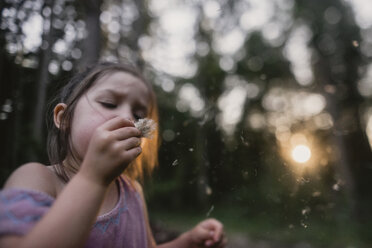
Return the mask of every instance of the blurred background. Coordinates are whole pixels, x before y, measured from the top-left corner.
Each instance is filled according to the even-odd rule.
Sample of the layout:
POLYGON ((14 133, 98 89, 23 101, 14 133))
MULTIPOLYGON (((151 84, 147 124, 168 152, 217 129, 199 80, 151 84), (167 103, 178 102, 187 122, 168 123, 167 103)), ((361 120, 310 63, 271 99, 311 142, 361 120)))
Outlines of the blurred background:
POLYGON ((61 0, 1 0, 0 5, 0 182, 2 186, 11 172, 23 163, 30 161, 48 162, 45 147, 46 132, 45 117, 49 101, 57 89, 64 85, 76 71, 98 60, 130 62, 139 66, 153 84, 158 97, 162 144, 160 148, 160 165, 151 177, 144 180, 150 216, 156 239, 160 242, 170 239, 207 217, 217 218, 224 223, 229 240, 229 247, 349 247, 372 247, 372 155, 371 151, 372 131, 372 4, 370 0, 167 0, 87 0, 83 1, 61 0))

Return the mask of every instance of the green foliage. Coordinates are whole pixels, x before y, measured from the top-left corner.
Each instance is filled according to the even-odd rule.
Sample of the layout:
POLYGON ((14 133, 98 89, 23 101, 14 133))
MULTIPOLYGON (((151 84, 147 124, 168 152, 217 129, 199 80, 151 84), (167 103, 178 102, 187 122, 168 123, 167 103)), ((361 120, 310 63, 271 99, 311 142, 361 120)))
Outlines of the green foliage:
MULTIPOLYGON (((342 0, 280 1, 273 5, 273 19, 265 26, 249 29, 241 23, 245 12, 255 7, 247 1, 216 1, 219 5, 218 18, 207 17, 203 1, 183 2, 194 8, 196 20, 191 48, 201 46, 208 52, 200 53, 196 51, 187 58, 197 64, 195 73, 184 78, 169 74, 153 64, 147 56, 141 56, 154 50, 150 45, 158 42, 166 44, 167 34, 158 22, 160 18, 146 1, 106 1, 99 9, 105 14, 101 16, 101 58, 133 62, 144 68, 158 96, 161 135, 163 139, 159 155, 159 165, 151 179, 146 180, 146 192, 151 216, 155 218, 171 217, 175 224, 193 222, 208 215, 222 220, 232 232, 248 233, 255 238, 273 239, 280 243, 305 241, 321 247, 338 247, 346 244, 363 247, 364 241, 371 244, 370 229, 372 198, 369 190, 372 178, 370 172, 372 157, 365 129, 364 116, 370 106, 370 100, 359 93, 358 82, 365 74, 371 59, 362 52, 358 44, 363 42, 361 31, 350 8, 342 0), (308 31, 308 40, 303 41, 311 54, 306 69, 311 69, 314 78, 307 84, 301 83, 295 75, 287 46, 296 30, 308 31), (235 89, 249 89, 245 93, 240 116, 230 134, 221 120, 225 105, 221 100, 235 89), (290 157, 290 139, 282 136, 293 136, 299 133, 305 135, 313 145, 313 166, 303 168, 290 157), (194 86, 205 106, 196 114, 189 109, 179 108, 180 92, 184 85, 194 86), (232 54, 220 52, 216 47, 216 37, 227 35, 235 28, 242 32, 242 46, 232 54), (294 113, 301 100, 311 94, 324 100, 324 106, 319 113, 301 116, 294 113), (275 41, 271 40, 265 34, 266 28, 282 18, 288 19, 275 41), (162 83, 166 80, 174 82, 174 89, 164 91, 162 83), (116 10, 125 7, 132 15, 121 16, 116 10), (110 31, 110 21, 120 25, 117 33, 110 31), (232 66, 223 66, 224 59, 232 66), (256 124, 251 120, 257 115, 256 124), (150 46, 145 52, 140 50, 150 46), (257 88, 257 94, 251 93, 257 88)), ((49 78, 46 92, 49 100, 81 64, 84 51, 83 20, 86 16, 84 4, 67 1, 56 1, 53 17, 51 44, 45 46, 47 31, 42 36, 44 44, 29 51, 23 47, 25 36, 21 27, 33 14, 40 15, 44 21, 51 17, 45 2, 39 6, 28 1, 1 1, 0 58, 0 129, 2 140, 0 161, 2 165, 0 173, 1 185, 15 167, 32 159, 47 163, 45 145, 46 129, 40 142, 36 142, 32 136, 36 101, 39 96, 37 83, 43 70, 48 66, 49 78), (49 48, 51 53, 50 63, 42 64, 42 56, 49 48), (60 52, 53 46, 57 43, 67 45, 66 52, 60 52), (12 106, 11 112, 3 106, 12 106)), ((274 25, 273 33, 280 27, 274 25)), ((160 61, 168 58, 156 57, 160 61)))

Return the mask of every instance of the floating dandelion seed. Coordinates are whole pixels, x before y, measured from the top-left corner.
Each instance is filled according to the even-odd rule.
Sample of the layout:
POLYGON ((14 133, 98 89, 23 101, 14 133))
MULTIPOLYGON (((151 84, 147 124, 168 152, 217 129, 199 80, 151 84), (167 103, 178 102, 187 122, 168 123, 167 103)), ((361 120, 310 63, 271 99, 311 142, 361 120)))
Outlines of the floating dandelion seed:
POLYGON ((153 133, 156 129, 157 125, 156 125, 155 121, 154 121, 150 119, 144 118, 145 119, 140 119, 134 123, 135 127, 141 131, 142 135, 142 137, 149 138, 151 138, 153 134, 153 133))
POLYGON ((307 228, 308 226, 306 223, 302 222, 301 221, 301 226, 304 226, 302 227, 307 228))
POLYGON ((302 177, 298 179, 295 180, 302 185, 303 185, 310 182, 310 179, 307 179, 302 177))
POLYGON ((354 47, 359 47, 359 42, 355 40, 354 41, 353 39, 352 44, 354 47))
POLYGON ((206 216, 209 217, 211 213, 214 209, 214 205, 213 204, 207 213, 206 216))
POLYGON ((192 152, 195 150, 193 148, 189 148, 189 151, 192 152))
POLYGON ((307 214, 311 211, 310 207, 307 207, 305 208, 301 211, 302 215, 306 215, 307 214))
POLYGON ((240 136, 241 142, 242 140, 243 145, 248 146, 249 146, 249 142, 247 142, 243 136, 240 136))
POLYGON ((178 160, 177 159, 173 161, 172 166, 174 166, 178 165, 178 160))
POLYGON ((339 184, 335 183, 337 184, 334 184, 332 188, 334 189, 332 190, 339 191, 340 189, 340 188, 339 184))

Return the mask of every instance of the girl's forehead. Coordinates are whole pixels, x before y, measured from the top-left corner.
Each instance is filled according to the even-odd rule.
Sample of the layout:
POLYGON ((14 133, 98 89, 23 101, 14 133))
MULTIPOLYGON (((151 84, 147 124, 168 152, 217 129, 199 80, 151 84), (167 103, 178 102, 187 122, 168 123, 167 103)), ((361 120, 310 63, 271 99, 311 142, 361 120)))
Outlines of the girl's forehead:
POLYGON ((120 71, 118 72, 108 73, 104 75, 95 82, 92 86, 90 90, 92 91, 109 89, 117 91, 120 93, 121 91, 127 93, 125 92, 132 91, 143 92, 147 96, 149 96, 149 88, 139 77, 135 76, 130 73, 120 71))

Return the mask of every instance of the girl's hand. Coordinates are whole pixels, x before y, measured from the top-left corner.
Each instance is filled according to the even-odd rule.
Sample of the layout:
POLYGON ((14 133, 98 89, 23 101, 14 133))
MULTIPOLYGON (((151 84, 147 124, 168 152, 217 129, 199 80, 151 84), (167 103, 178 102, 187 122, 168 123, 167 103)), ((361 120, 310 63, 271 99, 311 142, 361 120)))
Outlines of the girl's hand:
POLYGON ((89 145, 81 166, 80 172, 91 180, 103 185, 106 186, 114 179, 121 174, 132 161, 141 153, 140 140, 140 132, 131 121, 120 117, 116 117, 109 120, 104 123, 95 130, 90 140, 89 145))
POLYGON ((224 233, 223 225, 218 221, 214 219, 206 219, 200 223, 187 233, 188 237, 189 237, 190 247, 194 248, 209 247, 218 248, 222 248, 226 246, 227 240, 224 233))

